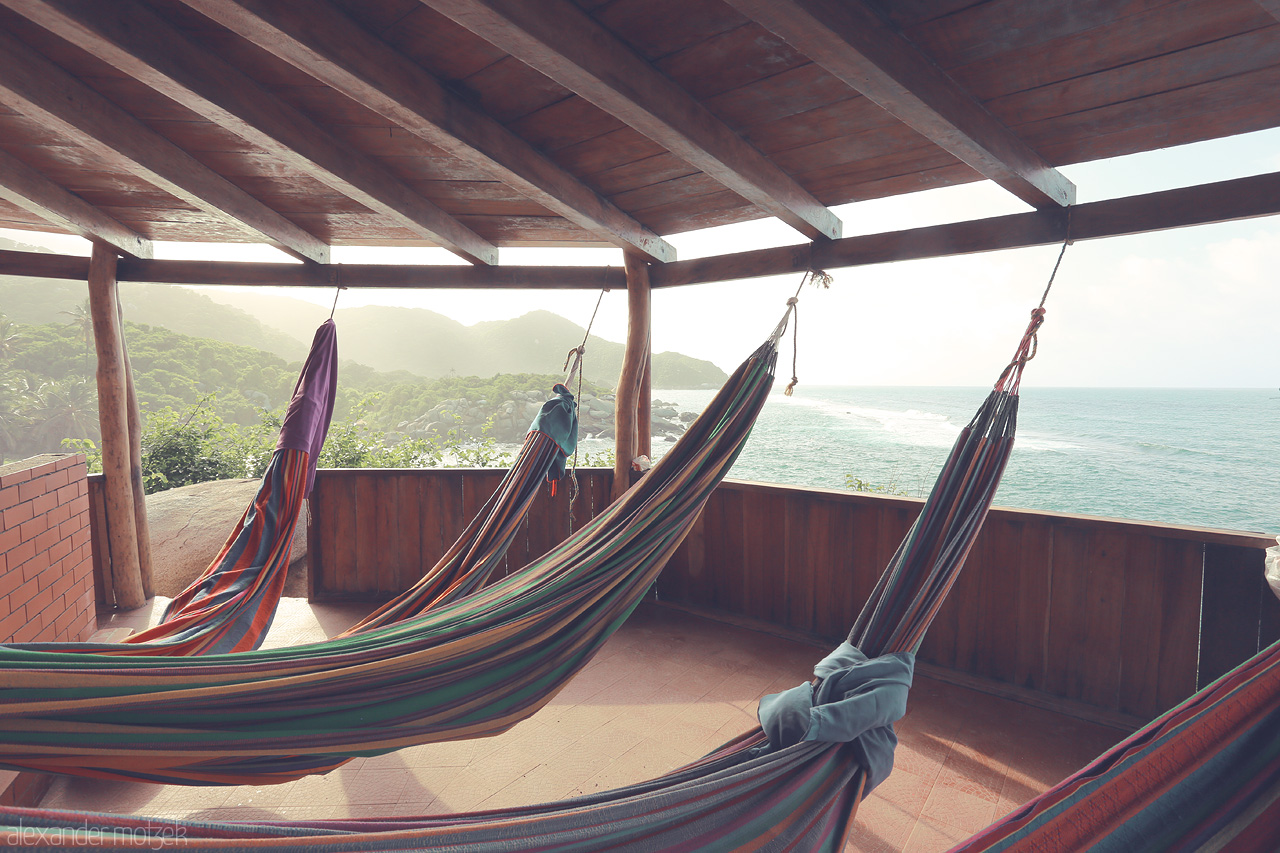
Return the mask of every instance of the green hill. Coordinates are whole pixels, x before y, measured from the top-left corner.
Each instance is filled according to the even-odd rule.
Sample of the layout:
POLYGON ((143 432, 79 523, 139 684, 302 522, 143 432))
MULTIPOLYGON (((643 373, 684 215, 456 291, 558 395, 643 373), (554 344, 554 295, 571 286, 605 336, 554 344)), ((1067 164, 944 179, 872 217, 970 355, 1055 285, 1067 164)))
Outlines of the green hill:
MULTIPOLYGON (((505 373, 553 374, 562 372, 567 351, 581 342, 586 329, 549 311, 534 311, 511 320, 487 321, 468 326, 426 309, 367 306, 337 310, 335 318, 339 324, 343 356, 381 371, 406 371, 429 378, 457 375, 490 376, 505 373)), ((208 295, 256 316, 258 320, 309 342, 316 324, 327 316, 327 310, 302 300, 244 291, 216 291, 208 295)), ((710 362, 670 352, 655 354, 653 385, 655 389, 718 387, 728 378, 725 372, 710 362)), ((608 388, 617 383, 624 350, 624 345, 591 336, 587 343, 585 379, 608 388)))

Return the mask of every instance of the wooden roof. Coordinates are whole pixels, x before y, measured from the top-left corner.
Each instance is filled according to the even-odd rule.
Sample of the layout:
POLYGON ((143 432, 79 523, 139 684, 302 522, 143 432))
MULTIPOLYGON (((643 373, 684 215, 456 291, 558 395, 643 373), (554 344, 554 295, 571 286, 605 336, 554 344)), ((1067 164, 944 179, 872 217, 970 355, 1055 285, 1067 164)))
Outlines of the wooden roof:
POLYGON ((267 242, 301 258, 326 263, 331 245, 442 245, 476 266, 496 263, 498 246, 614 244, 660 262, 675 260, 664 235, 773 215, 821 247, 841 233, 832 205, 989 178, 1038 209, 1053 210, 1074 201, 1074 188, 1056 166, 1280 126, 1280 0, 409 0, 0 0, 0 227, 77 233, 109 242, 126 255, 148 258, 151 240, 267 242))

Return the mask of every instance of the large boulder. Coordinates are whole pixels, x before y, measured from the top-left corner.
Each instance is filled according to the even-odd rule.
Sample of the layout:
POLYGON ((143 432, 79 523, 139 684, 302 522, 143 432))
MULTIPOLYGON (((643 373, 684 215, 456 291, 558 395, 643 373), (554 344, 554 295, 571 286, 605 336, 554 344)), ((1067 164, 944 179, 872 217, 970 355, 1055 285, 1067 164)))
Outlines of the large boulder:
MULTIPOLYGON (((177 595, 202 573, 217 555, 260 487, 260 480, 221 480, 191 485, 150 495, 146 498, 156 594, 169 597, 177 595)), ((305 502, 295 529, 288 572, 283 594, 288 597, 303 597, 307 596, 306 531, 307 506, 305 502)))

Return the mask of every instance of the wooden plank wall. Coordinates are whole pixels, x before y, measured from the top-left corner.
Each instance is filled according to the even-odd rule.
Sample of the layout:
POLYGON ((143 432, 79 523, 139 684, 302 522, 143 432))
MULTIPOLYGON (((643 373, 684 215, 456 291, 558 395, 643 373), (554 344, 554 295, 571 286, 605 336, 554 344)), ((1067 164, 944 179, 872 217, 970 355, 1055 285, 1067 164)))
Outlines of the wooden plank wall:
MULTIPOLYGON (((1132 717, 1150 718, 1280 637, 1280 604, 1261 581, 1265 537, 1046 513, 993 509, 962 573, 922 647, 919 659, 948 669, 1132 717)), ((694 531, 663 572, 657 589, 663 601, 765 623, 835 643, 843 639, 875 582, 920 508, 918 500, 727 481, 714 493, 694 531)))
MULTIPOLYGON (((384 600, 414 584, 442 556, 500 483, 506 469, 426 469, 416 470, 330 469, 318 471, 310 502, 308 537, 310 599, 315 600, 384 600)), ((547 552, 569 534, 569 481, 563 480, 552 498, 546 490, 536 499, 508 554, 505 571, 515 570, 547 552)), ((581 492, 574 506, 575 531, 607 505, 612 472, 602 469, 580 469, 577 474, 581 492)))

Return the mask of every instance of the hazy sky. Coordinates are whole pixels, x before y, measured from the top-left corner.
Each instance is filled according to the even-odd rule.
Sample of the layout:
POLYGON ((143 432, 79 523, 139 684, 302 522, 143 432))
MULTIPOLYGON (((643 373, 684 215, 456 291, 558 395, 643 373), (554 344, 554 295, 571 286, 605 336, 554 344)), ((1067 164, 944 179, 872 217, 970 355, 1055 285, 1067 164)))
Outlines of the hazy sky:
MULTIPOLYGON (((1280 216, 1080 243, 1069 248, 1048 302, 1039 356, 1027 372, 1026 385, 1234 387, 1280 387, 1280 216)), ((1047 281, 1058 247, 1037 248, 837 270, 831 290, 805 289, 800 302, 799 377, 805 384, 987 385, 1008 360, 1047 281)), ((788 276, 658 290, 654 294, 654 351, 677 350, 731 369, 771 331, 800 277, 788 276)), ((1062 169, 1085 202, 1280 170, 1279 129, 1062 169)), ((835 207, 846 236, 1019 212, 1030 208, 987 182, 835 207)), ((469 324, 545 308, 585 326, 598 294, 578 291, 512 291, 497 299, 483 291, 347 290, 338 305, 385 304, 427 308, 469 324)), ((682 258, 803 242, 798 233, 773 219, 668 237, 682 258)), ((622 264, 620 251, 607 249, 505 249, 500 250, 502 263, 622 264)), ((438 249, 338 249, 332 253, 337 262, 452 263, 452 256, 438 249)), ((625 291, 605 295, 594 331, 609 340, 625 338, 625 291)), ((157 257, 228 257, 223 246, 160 243, 157 257)), ((85 241, 23 232, 2 233, 67 252, 86 253, 85 241)), ((290 288, 274 291, 330 305, 333 291, 290 288)), ((267 247, 236 247, 243 260, 279 260, 284 256, 267 247)), ((359 361, 360 353, 344 350, 343 357, 359 361)), ((790 338, 784 355, 789 373, 790 338)))

